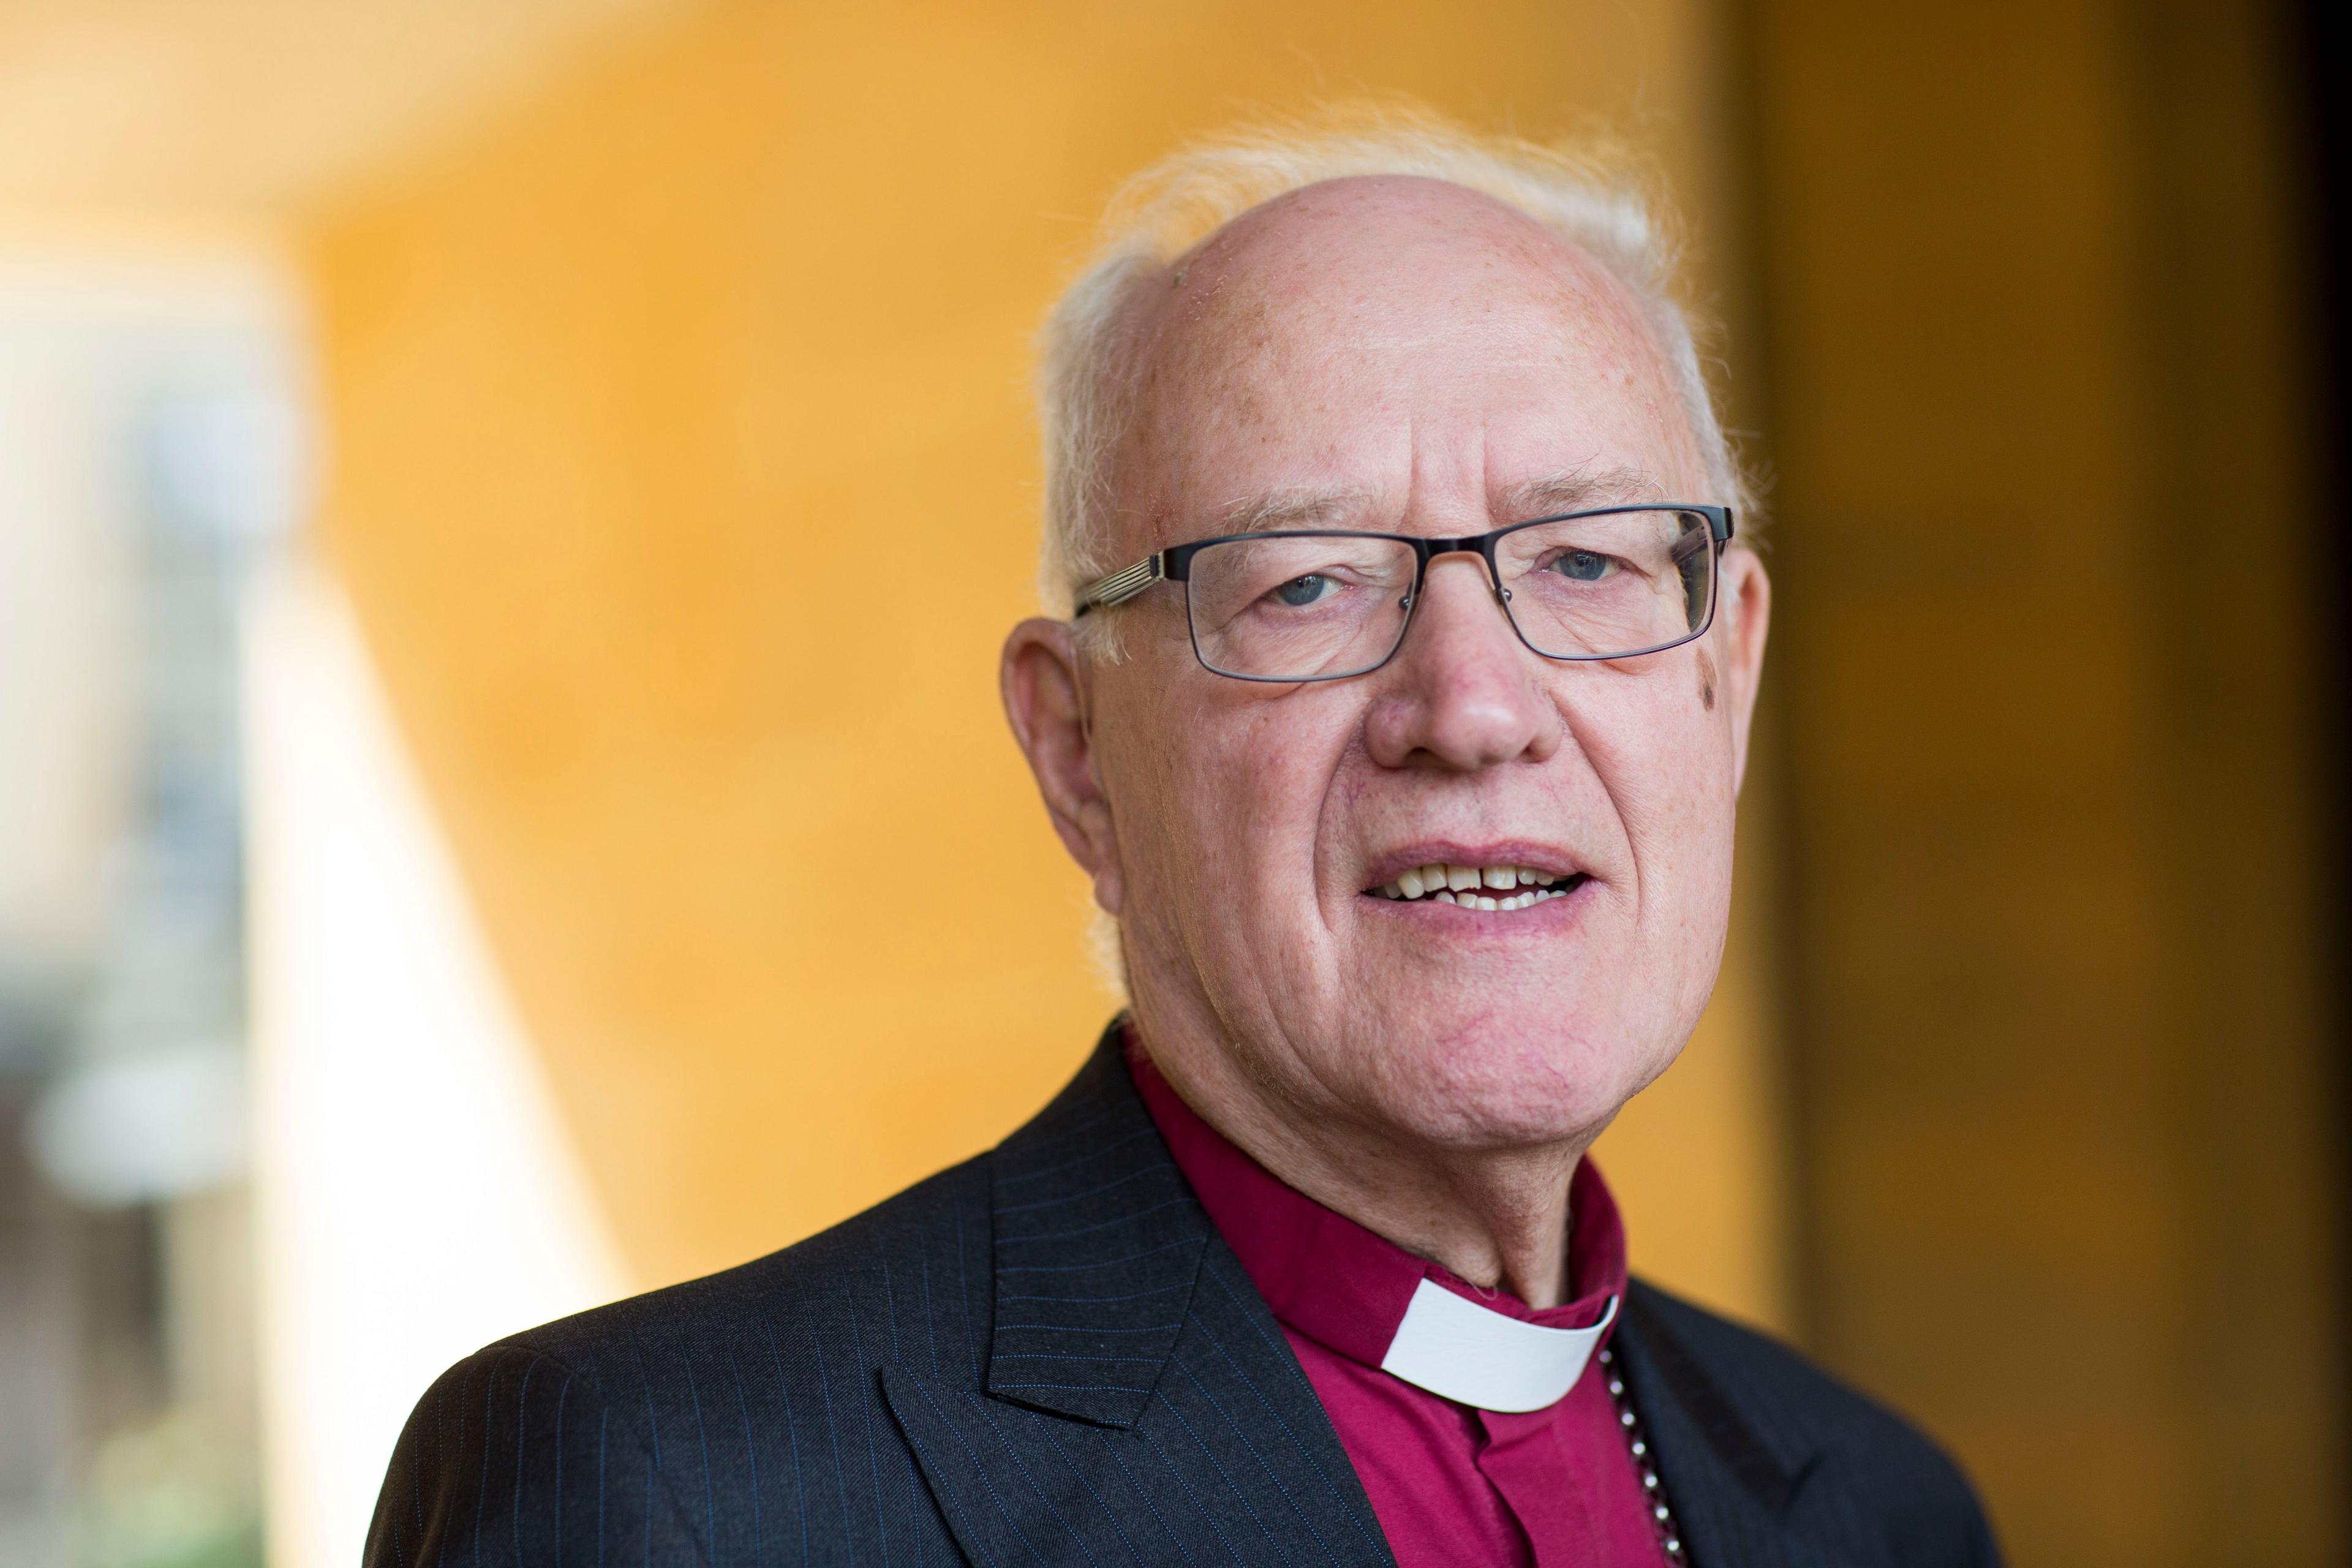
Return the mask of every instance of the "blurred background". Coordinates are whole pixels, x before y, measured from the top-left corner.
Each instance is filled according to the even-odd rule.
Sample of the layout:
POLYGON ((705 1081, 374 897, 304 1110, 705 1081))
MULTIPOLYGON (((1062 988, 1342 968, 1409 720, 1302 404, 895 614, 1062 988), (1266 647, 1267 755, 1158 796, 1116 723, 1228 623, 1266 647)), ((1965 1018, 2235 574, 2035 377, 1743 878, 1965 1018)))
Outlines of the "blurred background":
POLYGON ((1725 982, 1690 1053, 1602 1142, 1644 1271, 1790 1339, 1937 1431, 1975 1476, 2017 1564, 2326 1564, 2347 1561, 2343 753, 2346 722, 2344 22, 2288 0, 0 0, 0 1563, 29 1568, 351 1564, 406 1408, 442 1365, 507 1331, 772 1250, 1000 1138, 1075 1068, 1114 1003, 1087 959, 1085 889, 1053 841, 995 708, 995 645, 1030 605, 1038 480, 1025 385, 1030 333, 1117 179, 1193 133, 1322 101, 1405 94, 1482 128, 1629 143, 1674 196, 1733 422, 1768 481, 1780 608, 1725 982))

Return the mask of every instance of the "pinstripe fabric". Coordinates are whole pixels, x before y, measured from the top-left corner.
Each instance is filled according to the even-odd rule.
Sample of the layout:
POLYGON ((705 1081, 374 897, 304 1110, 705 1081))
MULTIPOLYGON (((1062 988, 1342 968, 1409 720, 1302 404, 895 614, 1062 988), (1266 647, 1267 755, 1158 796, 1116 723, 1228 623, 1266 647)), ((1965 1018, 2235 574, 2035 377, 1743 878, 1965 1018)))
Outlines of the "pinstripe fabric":
MULTIPOLYGON (((394 1453, 367 1543, 368 1568, 521 1568, 836 1564, 1380 1565, 1391 1558, 1344 1451, 1270 1313, 1170 1162, 1119 1059, 1117 1031, 1048 1110, 991 1154, 947 1172, 821 1237, 739 1268, 513 1336, 454 1366, 422 1398, 394 1453)), ((1990 1564, 1996 1558, 1966 1484, 1925 1440, 1780 1348, 1637 1283, 1615 1342, 1699 1568, 1990 1564)))

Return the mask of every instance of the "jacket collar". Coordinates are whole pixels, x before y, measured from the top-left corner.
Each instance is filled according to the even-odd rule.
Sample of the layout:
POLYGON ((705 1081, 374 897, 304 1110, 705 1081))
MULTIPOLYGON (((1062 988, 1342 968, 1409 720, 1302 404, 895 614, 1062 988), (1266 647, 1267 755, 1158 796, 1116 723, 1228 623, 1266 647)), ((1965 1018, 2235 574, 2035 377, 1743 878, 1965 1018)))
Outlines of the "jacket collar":
POLYGON ((1616 1336, 1617 1359, 1645 1436, 1654 1447, 1664 1493, 1695 1562, 1771 1568, 1809 1556, 1790 1535, 1787 1516, 1799 1491, 1822 1458, 1821 1446, 1777 1424, 1754 1419, 1675 1328, 1675 1320, 1692 1310, 1636 1279, 1616 1336))
POLYGON ((1182 1330, 1213 1226, 1159 1137, 1120 1058, 1125 1016, 1114 1020, 1077 1078, 1037 1117, 999 1146, 992 1162, 995 1299, 987 1382, 989 1394, 1033 1407, 1113 1427, 1130 1427, 1141 1417, 1182 1330))

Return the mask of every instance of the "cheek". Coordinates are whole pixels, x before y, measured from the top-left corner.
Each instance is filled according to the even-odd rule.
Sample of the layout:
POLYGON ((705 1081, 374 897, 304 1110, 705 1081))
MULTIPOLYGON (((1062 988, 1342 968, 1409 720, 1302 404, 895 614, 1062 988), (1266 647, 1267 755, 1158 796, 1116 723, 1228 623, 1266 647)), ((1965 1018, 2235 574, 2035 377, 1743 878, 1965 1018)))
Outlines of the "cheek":
POLYGON ((1718 669, 1708 651, 1698 649, 1654 674, 1608 694, 1607 702, 1570 703, 1571 725, 1599 775, 1636 856, 1644 901, 1678 902, 1675 886, 1696 872, 1704 880, 1707 865, 1724 854, 1733 795, 1730 735, 1723 716, 1718 669))
POLYGON ((1169 716, 1188 743, 1168 748, 1163 827, 1173 852, 1183 857, 1185 874, 1229 895, 1254 889, 1313 889, 1316 835, 1346 735, 1314 705, 1286 700, 1249 701, 1236 707, 1213 701, 1169 716))

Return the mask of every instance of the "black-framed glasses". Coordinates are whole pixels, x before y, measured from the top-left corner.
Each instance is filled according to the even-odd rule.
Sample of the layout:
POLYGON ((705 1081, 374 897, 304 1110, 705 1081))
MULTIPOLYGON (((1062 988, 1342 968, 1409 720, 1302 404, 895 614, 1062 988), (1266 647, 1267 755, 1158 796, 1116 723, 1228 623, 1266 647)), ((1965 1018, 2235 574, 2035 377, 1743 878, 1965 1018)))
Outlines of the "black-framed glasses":
POLYGON ((1078 595, 1075 616, 1115 607, 1164 580, 1184 583, 1191 639, 1200 663, 1213 673, 1242 679, 1282 683, 1344 679, 1377 670, 1401 647, 1434 557, 1462 552, 1481 556, 1506 617, 1530 651, 1559 661, 1619 659, 1662 651, 1701 637, 1714 619, 1721 552, 1734 534, 1728 506, 1676 504, 1601 508, 1532 520, 1475 536, 1446 538, 1345 531, 1286 530, 1231 534, 1171 547, 1090 584, 1078 595))

